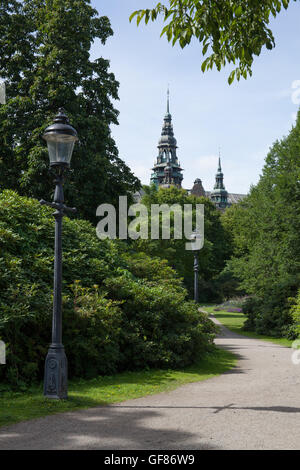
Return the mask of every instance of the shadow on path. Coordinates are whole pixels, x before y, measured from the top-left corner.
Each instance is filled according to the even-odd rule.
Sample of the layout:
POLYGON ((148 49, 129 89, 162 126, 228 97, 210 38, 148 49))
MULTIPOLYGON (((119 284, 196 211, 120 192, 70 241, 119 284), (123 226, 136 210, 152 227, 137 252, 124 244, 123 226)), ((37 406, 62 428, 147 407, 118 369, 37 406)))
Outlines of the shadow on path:
POLYGON ((168 418, 157 411, 152 411, 145 409, 157 407, 145 407, 123 406, 121 411, 118 406, 108 406, 95 408, 87 410, 50 416, 42 419, 20 423, 12 427, 2 428, 0 434, 0 449, 78 449, 183 449, 216 449, 217 447, 202 441, 203 437, 199 434, 194 434, 188 431, 168 427, 168 418), (123 409, 128 407, 128 411, 123 409))
POLYGON ((121 405, 115 407, 122 408, 134 408, 157 409, 189 409, 214 409, 216 413, 229 409, 234 410, 242 410, 265 411, 275 412, 292 413, 300 413, 300 408, 284 406, 280 406, 260 407, 259 406, 255 407, 245 407, 235 406, 232 402, 232 404, 221 406, 161 406, 159 405, 147 406, 121 405))

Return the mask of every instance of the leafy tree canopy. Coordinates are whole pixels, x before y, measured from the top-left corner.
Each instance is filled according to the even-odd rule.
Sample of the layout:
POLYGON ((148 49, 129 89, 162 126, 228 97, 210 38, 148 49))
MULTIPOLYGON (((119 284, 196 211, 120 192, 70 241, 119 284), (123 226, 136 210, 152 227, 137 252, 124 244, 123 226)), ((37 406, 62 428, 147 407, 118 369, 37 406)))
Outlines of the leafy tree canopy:
POLYGON ((78 131, 80 142, 75 148, 72 160, 73 175, 66 182, 66 199, 70 205, 77 206, 80 215, 93 221, 97 205, 106 202, 116 203, 119 194, 125 195, 135 191, 139 186, 138 180, 120 157, 110 131, 110 125, 118 123, 118 113, 110 100, 118 98, 118 83, 109 69, 109 61, 101 57, 92 61, 90 57, 90 47, 95 40, 101 40, 102 46, 113 33, 108 17, 99 17, 97 11, 91 7, 89 0, 25 0, 21 2, 5 0, 0 4, 0 78, 5 79, 7 91, 7 104, 0 107, 0 187, 18 190, 21 194, 38 198, 51 198, 53 187, 52 177, 48 173, 49 162, 47 148, 41 137, 45 129, 52 121, 59 107, 65 108, 72 124, 78 131))
POLYGON ((166 35, 168 40, 173 46, 177 41, 183 49, 194 37, 201 43, 203 56, 207 56, 202 64, 202 71, 212 69, 214 65, 219 70, 228 63, 236 66, 229 75, 228 82, 232 83, 235 77, 238 81, 242 75, 246 80, 248 75, 252 75, 252 66, 255 55, 259 55, 263 47, 271 50, 275 45, 274 36, 268 26, 272 17, 276 17, 283 8, 288 9, 290 0, 169 0, 166 5, 159 2, 154 9, 142 9, 134 12, 130 17, 130 21, 136 16, 137 26, 144 18, 146 25, 150 20, 154 21, 162 15, 165 25, 162 30, 161 36, 166 35))
MULTIPOLYGON (((212 202, 208 199, 204 197, 198 197, 188 194, 186 190, 174 187, 157 189, 154 184, 149 187, 144 186, 145 194, 141 200, 150 210, 151 204, 159 204, 178 205, 183 208, 185 203, 193 206, 193 219, 195 222, 195 216, 196 204, 204 204, 204 227, 205 237, 204 246, 199 253, 199 274, 200 296, 201 301, 214 300, 218 299, 218 295, 214 281, 225 266, 226 259, 230 257, 231 251, 231 247, 228 236, 221 223, 220 213, 212 202)), ((157 256, 168 261, 168 262, 179 274, 184 280, 185 284, 189 291, 191 296, 193 296, 193 281, 194 277, 193 266, 193 252, 185 249, 186 238, 178 239, 173 239, 174 229, 174 214, 171 213, 171 239, 147 240, 138 239, 134 244, 135 248, 151 256, 157 256)), ((160 220, 160 234, 162 225, 162 217, 160 220)), ((151 227, 151 218, 148 223, 151 227)))
POLYGON ((248 197, 244 199, 242 203, 231 208, 224 214, 223 221, 228 231, 232 233, 235 252, 230 264, 236 276, 242 280, 242 286, 248 294, 254 295, 258 300, 255 305, 256 314, 261 316, 263 327, 260 331, 270 332, 274 328, 282 327, 291 318, 284 316, 289 308, 289 297, 295 297, 300 285, 300 169, 300 111, 297 121, 288 136, 279 141, 275 142, 267 156, 261 178, 258 184, 252 188, 248 197))

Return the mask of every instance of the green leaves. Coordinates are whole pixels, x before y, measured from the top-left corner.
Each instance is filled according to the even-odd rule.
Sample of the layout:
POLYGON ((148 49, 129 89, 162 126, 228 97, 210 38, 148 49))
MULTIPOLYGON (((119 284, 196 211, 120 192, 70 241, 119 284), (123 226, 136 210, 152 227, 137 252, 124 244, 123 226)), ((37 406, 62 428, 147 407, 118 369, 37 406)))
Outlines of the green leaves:
POLYGON ((59 107, 65 108, 72 124, 78 131, 81 144, 75 146, 72 161, 73 172, 65 185, 65 196, 69 204, 78 208, 80 216, 95 221, 96 208, 102 201, 116 203, 118 194, 132 194, 139 188, 140 183, 120 157, 110 131, 110 124, 118 124, 118 112, 111 103, 118 98, 118 83, 109 69, 109 61, 101 57, 91 62, 89 54, 92 43, 98 38, 103 44, 113 34, 108 17, 99 17, 97 11, 92 8, 88 0, 68 0, 54 1, 26 0, 22 2, 0 2, 0 77, 5 79, 7 86, 7 104, 0 107, 0 187, 16 189, 25 195, 33 196, 39 199, 52 199, 53 182, 48 170, 49 163, 46 145, 41 138, 43 132, 53 119, 59 107))
POLYGON ((230 74, 228 79, 228 83, 230 86, 233 81, 236 73, 236 70, 233 70, 230 74))
POLYGON ((205 71, 208 67, 208 63, 210 62, 210 58, 208 57, 209 58, 205 59, 201 65, 201 68, 202 72, 206 72, 205 71))
POLYGON ((295 296, 300 286, 300 216, 299 201, 300 189, 299 185, 300 167, 299 153, 300 149, 300 112, 296 124, 287 137, 274 143, 266 158, 261 178, 258 184, 252 188, 249 195, 242 203, 231 208, 224 214, 223 222, 232 234, 235 253, 230 265, 233 272, 241 281, 241 287, 249 294, 255 296, 255 302, 249 304, 249 312, 253 317, 252 327, 265 329, 265 333, 273 330, 279 335, 283 333, 284 326, 289 324, 291 320, 289 313, 289 297, 295 296))
MULTIPOLYGON (((177 273, 163 260, 135 252, 133 247, 122 241, 98 240, 93 225, 84 220, 71 220, 65 217, 63 227, 63 341, 67 352, 70 377, 92 377, 111 374, 121 370, 144 369, 148 367, 178 367, 192 363, 209 349, 215 332, 212 322, 204 315, 199 313, 196 304, 186 301, 187 293, 177 273)), ((8 345, 7 366, 0 368, 0 383, 5 381, 17 388, 42 378, 44 362, 51 337, 51 323, 52 313, 54 225, 53 209, 41 206, 38 201, 20 196, 12 191, 2 191, 0 197, 0 337, 8 345), (30 368, 23 365, 32 364, 30 368)))
POLYGON ((236 17, 240 17, 242 15, 243 11, 242 7, 243 6, 239 5, 234 9, 234 13, 236 17))
MULTIPOLYGON (((167 189, 163 188, 148 187, 144 186, 145 194, 142 201, 150 210, 151 204, 178 204, 182 207, 186 204, 192 204, 195 209, 195 204, 205 204, 205 243, 204 247, 201 251, 200 264, 200 273, 201 281, 206 287, 201 291, 202 300, 207 301, 212 298, 216 299, 216 293, 213 288, 213 280, 216 276, 223 268, 225 264, 225 260, 229 250, 228 241, 221 225, 219 214, 213 203, 207 199, 193 196, 189 196, 185 190, 172 187, 167 189)), ((193 261, 193 257, 192 253, 185 250, 185 240, 174 240, 171 235, 171 240, 139 240, 134 243, 135 248, 142 253, 146 253, 153 257, 159 257, 163 259, 167 259, 170 266, 174 268, 184 280, 184 282, 189 291, 191 296, 193 295, 193 272, 191 268, 193 261)), ((171 233, 173 229, 173 224, 171 220, 171 233)), ((149 225, 151 228, 151 220, 149 220, 149 225)))
POLYGON ((166 25, 162 29, 161 36, 166 35, 167 39, 173 46, 178 42, 181 48, 186 47, 194 37, 202 44, 202 55, 205 56, 210 44, 212 52, 208 60, 202 63, 202 72, 215 66, 219 70, 227 64, 237 62, 238 67, 235 73, 231 72, 227 82, 230 84, 237 78, 251 76, 252 72, 253 55, 259 55, 264 46, 270 50, 275 44, 272 32, 268 27, 271 15, 276 16, 284 6, 285 10, 289 5, 289 0, 253 0, 245 2, 238 0, 223 0, 219 2, 208 0, 169 0, 166 6, 159 3, 151 10, 138 10, 130 15, 130 22, 136 16, 138 26, 144 18, 146 25, 150 20, 155 21, 161 14, 166 25))

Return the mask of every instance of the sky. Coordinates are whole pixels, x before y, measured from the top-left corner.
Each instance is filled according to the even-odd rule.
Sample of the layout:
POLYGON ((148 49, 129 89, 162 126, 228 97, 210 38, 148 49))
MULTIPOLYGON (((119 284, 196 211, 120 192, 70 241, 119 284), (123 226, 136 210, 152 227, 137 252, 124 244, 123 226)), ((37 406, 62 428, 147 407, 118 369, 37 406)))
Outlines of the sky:
POLYGON ((292 2, 288 10, 284 11, 270 23, 277 46, 271 51, 265 50, 255 61, 252 78, 228 85, 227 79, 232 67, 228 67, 220 72, 215 70, 202 73, 201 68, 202 58, 200 44, 195 41, 182 50, 179 46, 172 47, 165 37, 159 38, 163 22, 155 22, 137 27, 135 22, 129 23, 130 13, 141 8, 151 8, 157 4, 157 0, 92 0, 92 4, 98 11, 100 15, 109 17, 114 34, 103 47, 98 40, 92 45, 91 58, 103 57, 110 61, 110 69, 120 83, 119 100, 114 103, 119 112, 119 126, 112 126, 111 130, 121 157, 143 184, 149 184, 151 171, 158 152, 157 147, 166 110, 167 90, 169 83, 170 91, 170 106, 175 136, 177 140, 179 161, 184 169, 183 187, 190 190, 196 178, 200 178, 206 191, 213 189, 219 151, 220 150, 225 186, 228 192, 246 194, 251 185, 258 182, 269 149, 275 141, 287 135, 293 124, 300 104, 300 37, 298 30, 300 19, 300 2, 292 2))

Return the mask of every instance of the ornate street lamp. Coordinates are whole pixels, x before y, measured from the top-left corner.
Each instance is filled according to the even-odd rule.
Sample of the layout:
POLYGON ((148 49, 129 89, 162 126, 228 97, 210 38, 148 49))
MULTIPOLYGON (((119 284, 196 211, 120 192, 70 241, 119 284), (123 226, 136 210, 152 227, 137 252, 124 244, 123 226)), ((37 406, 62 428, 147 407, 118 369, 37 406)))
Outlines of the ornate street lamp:
POLYGON ((199 303, 199 274, 198 276, 199 268, 199 258, 200 244, 197 243, 197 239, 201 239, 201 237, 198 231, 194 230, 191 235, 190 238, 191 243, 192 241, 192 250, 194 254, 194 299, 195 303, 199 303))
POLYGON ((60 399, 67 399, 67 360, 62 342, 62 220, 65 211, 76 212, 76 208, 69 208, 64 205, 64 196, 63 191, 64 173, 69 168, 73 150, 75 143, 78 139, 76 130, 70 125, 63 108, 60 108, 57 115, 54 120, 53 124, 46 128, 43 137, 47 143, 50 162, 50 167, 56 176, 54 181, 56 185, 53 202, 39 201, 43 205, 47 205, 55 209, 54 215, 55 219, 55 246, 54 269, 54 291, 53 308, 52 331, 52 342, 49 348, 45 363, 44 386, 44 395, 49 398, 60 399))

